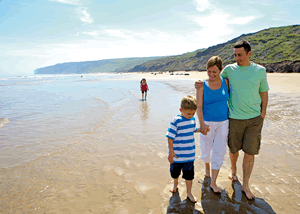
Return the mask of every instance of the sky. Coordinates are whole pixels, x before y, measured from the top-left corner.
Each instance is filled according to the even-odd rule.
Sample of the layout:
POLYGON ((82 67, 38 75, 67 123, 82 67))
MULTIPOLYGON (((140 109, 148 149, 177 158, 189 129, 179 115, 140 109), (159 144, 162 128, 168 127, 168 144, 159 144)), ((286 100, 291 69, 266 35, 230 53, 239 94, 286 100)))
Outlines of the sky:
POLYGON ((246 1, 234 0, 218 1, 212 0, 88 0, 0 0, 0 74, 33 75, 35 69, 65 62, 74 62, 133 57, 143 57, 177 55, 193 51, 226 42, 243 34, 251 33, 272 27, 300 24, 299 2, 294 0, 250 0, 246 1))

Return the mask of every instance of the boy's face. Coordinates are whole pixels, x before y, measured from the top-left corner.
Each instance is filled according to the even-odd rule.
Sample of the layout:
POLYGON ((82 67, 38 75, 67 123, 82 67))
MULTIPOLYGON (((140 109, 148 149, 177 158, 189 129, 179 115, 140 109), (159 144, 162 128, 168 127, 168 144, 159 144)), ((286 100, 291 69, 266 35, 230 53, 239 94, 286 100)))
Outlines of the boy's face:
POLYGON ((189 119, 194 116, 194 115, 196 111, 197 110, 188 109, 184 109, 180 108, 180 111, 183 117, 186 117, 184 118, 189 119))

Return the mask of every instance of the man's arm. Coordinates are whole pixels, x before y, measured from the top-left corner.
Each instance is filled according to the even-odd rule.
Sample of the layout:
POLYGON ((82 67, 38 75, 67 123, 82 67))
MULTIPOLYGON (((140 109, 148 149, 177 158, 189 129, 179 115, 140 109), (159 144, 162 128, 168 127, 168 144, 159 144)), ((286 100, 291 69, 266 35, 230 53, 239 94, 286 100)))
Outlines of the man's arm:
POLYGON ((264 92, 259 92, 259 93, 261 97, 261 115, 264 120, 266 113, 266 112, 268 101, 268 91, 264 92))

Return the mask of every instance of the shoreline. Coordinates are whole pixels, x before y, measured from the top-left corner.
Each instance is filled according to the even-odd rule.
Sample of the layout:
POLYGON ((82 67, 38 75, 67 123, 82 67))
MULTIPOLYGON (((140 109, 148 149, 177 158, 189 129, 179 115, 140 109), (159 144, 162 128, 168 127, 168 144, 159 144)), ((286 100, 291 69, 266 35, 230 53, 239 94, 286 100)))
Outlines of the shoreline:
MULTIPOLYGON (((267 78, 269 85, 270 88, 269 93, 285 93, 292 94, 296 96, 300 96, 300 88, 299 84, 300 80, 300 73, 267 73, 267 78)), ((174 72, 174 75, 170 75, 169 72, 167 72, 160 74, 157 72, 151 72, 154 74, 152 74, 148 72, 137 72, 125 73, 138 78, 136 77, 145 78, 151 80, 167 79, 174 80, 182 79, 189 80, 193 80, 206 79, 207 77, 207 73, 205 72, 193 71, 177 71, 179 72, 174 72), (185 73, 189 73, 189 75, 184 75, 185 73)))

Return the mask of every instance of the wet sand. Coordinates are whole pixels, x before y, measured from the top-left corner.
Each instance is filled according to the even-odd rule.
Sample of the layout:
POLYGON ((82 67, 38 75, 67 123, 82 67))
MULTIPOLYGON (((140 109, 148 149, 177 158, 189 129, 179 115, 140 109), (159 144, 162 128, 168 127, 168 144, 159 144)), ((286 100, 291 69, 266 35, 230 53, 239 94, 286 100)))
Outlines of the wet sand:
MULTIPOLYGON (((75 135, 62 140, 70 143, 63 150, 48 156, 44 156, 25 164, 8 169, 4 168, 0 169, 0 213, 123 213, 252 213, 300 213, 300 175, 299 171, 300 161, 300 134, 299 113, 300 101, 299 74, 268 74, 268 79, 271 89, 268 110, 263 131, 262 145, 260 154, 256 156, 255 164, 250 181, 252 191, 256 196, 255 200, 249 201, 241 191, 242 168, 241 170, 242 152, 238 162, 238 175, 239 181, 231 182, 227 177, 230 171, 230 164, 227 151, 226 157, 217 181, 218 186, 224 190, 221 195, 213 194, 209 188, 210 179, 204 179, 204 164, 198 156, 195 162, 195 177, 192 191, 198 202, 194 204, 187 200, 184 180, 180 177, 179 192, 171 195, 172 180, 169 174, 169 165, 167 159, 168 150, 165 135, 169 122, 178 110, 160 104, 170 96, 174 96, 160 91, 160 96, 151 97, 151 92, 155 90, 150 84, 156 81, 163 82, 166 86, 182 92, 183 96, 187 94, 195 94, 193 87, 194 79, 201 79, 206 78, 206 73, 190 72, 190 75, 148 74, 130 74, 128 79, 145 77, 149 83, 150 89, 147 101, 139 104, 136 111, 120 115, 126 108, 107 112, 107 117, 101 126, 88 133, 75 135), (192 80, 182 83, 181 79, 192 80)), ((200 156, 199 135, 195 134, 196 152, 200 156)))

